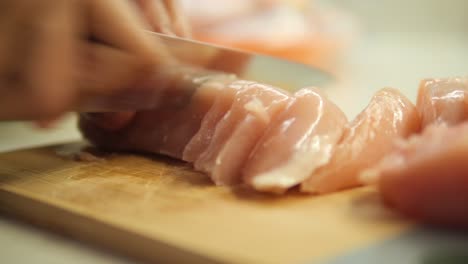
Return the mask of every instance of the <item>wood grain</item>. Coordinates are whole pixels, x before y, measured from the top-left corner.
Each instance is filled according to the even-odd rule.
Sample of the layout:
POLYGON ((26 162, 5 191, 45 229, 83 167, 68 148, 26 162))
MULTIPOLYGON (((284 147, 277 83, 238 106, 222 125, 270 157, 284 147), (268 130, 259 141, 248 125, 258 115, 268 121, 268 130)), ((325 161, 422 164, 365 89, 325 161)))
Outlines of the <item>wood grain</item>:
POLYGON ((318 197, 299 194, 293 191, 285 196, 274 196, 255 193, 244 187, 227 188, 214 186, 205 175, 195 172, 186 164, 161 157, 130 154, 109 155, 100 160, 87 162, 76 161, 68 155, 83 146, 79 143, 13 152, 0 155, 0 206, 1 210, 78 239, 98 244, 125 254, 149 261, 196 263, 293 263, 322 260, 400 233, 411 226, 389 212, 381 206, 374 189, 364 188, 318 197))

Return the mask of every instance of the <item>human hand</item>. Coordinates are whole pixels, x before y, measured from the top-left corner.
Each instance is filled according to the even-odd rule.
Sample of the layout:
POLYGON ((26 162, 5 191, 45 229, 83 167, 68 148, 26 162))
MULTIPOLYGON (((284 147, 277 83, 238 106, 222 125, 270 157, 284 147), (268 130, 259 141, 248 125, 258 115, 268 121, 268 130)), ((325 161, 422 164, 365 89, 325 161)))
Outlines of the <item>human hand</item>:
MULTIPOLYGON (((134 0, 149 25, 153 31, 170 35, 175 35, 181 37, 190 37, 191 33, 190 26, 182 12, 178 0, 134 0)), ((82 119, 92 123, 100 128, 108 130, 117 130, 122 128, 128 124, 136 114, 132 111, 126 112, 98 113, 83 113, 80 115, 82 119)))
MULTIPOLYGON (((157 42, 142 30, 150 25, 143 19, 134 3, 127 0, 44 0, 33 1, 25 0, 2 0, 0 4, 0 75, 0 120, 35 120, 54 119, 75 106, 83 93, 110 93, 129 85, 147 71, 171 59, 165 52, 163 48, 157 48, 157 42), (92 38, 98 42, 88 41, 92 38)), ((149 17, 153 13, 146 12, 144 16, 149 17)), ((147 1, 137 1, 140 6, 147 1)))
POLYGON ((179 0, 134 0, 140 8, 141 11, 149 24, 154 31, 162 33, 169 35, 175 35, 181 37, 191 37, 191 32, 189 24, 186 19, 186 17, 182 13, 182 8, 179 0))

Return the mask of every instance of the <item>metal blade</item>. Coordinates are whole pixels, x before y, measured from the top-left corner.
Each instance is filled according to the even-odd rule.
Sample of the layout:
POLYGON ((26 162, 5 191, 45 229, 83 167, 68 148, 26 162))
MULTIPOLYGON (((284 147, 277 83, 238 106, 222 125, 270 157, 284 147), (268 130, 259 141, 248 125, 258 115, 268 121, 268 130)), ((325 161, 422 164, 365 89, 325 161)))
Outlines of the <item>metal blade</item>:
POLYGON ((174 56, 182 62, 203 65, 206 69, 219 70, 229 73, 237 74, 240 78, 277 86, 281 88, 292 92, 304 87, 311 86, 323 86, 332 80, 331 75, 311 66, 282 59, 266 55, 256 54, 234 49, 219 46, 207 43, 184 39, 151 32, 156 37, 160 39, 174 56), (240 69, 235 67, 240 65, 240 69))

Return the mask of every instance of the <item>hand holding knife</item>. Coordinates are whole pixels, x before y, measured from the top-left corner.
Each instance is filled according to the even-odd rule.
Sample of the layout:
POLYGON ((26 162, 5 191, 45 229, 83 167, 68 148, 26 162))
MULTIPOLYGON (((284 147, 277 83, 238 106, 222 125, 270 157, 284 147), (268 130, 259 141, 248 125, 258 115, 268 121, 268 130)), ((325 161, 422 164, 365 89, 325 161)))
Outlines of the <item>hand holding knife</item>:
MULTIPOLYGON (((0 44, 0 55, 8 54, 0 57, 0 120, 47 120, 56 118, 67 111, 90 112, 131 112, 155 107, 160 99, 159 91, 163 85, 171 85, 172 81, 182 78, 207 77, 223 74, 233 74, 242 78, 275 85, 292 90, 311 85, 319 85, 330 78, 326 74, 304 65, 257 54, 252 54, 180 38, 188 35, 189 31, 174 0, 120 0, 82 1, 64 0, 57 4, 52 0, 29 1, 25 0, 9 0, 2 2, 0 7, 7 15, 0 18, 7 23, 0 23, 0 35, 6 36, 0 44), (165 35, 142 30, 149 25, 165 35), (154 87, 156 77, 159 88, 154 87), (139 12, 134 3, 144 11, 139 12), (95 41, 86 41, 91 36, 95 41)), ((178 89, 196 89, 196 82, 192 86, 189 81, 187 85, 178 89)))
MULTIPOLYGON (((44 120, 54 119, 66 112, 74 110, 83 93, 109 94, 129 86, 148 69, 165 63, 167 56, 157 45, 151 37, 141 29, 157 28, 155 17, 162 17, 161 13, 173 13, 172 1, 100 0, 40 0, 36 1, 22 0, 5 0, 0 2, 0 120, 44 120), (160 2, 160 7, 156 14, 152 8, 141 12, 140 8, 150 2, 160 2), (86 41, 90 38, 99 39, 99 43, 86 41)), ((166 21, 165 29, 171 31, 172 21, 166 21)))

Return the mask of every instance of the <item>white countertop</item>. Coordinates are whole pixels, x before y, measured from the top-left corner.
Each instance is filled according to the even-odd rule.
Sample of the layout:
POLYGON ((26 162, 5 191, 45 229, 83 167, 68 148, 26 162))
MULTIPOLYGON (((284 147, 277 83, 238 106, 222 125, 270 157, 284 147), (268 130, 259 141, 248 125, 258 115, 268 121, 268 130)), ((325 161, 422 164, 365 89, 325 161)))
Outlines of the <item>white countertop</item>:
MULTIPOLYGON (((328 90, 330 97, 347 112, 349 116, 353 116, 366 105, 371 96, 377 89, 387 86, 399 88, 414 101, 419 80, 423 78, 464 75, 468 72, 468 32, 464 29, 468 22, 464 12, 468 7, 468 2, 460 0, 445 1, 431 0, 424 0, 405 1, 401 0, 385 1, 364 0, 360 1, 346 0, 327 0, 347 7, 358 15, 363 23, 363 36, 345 59, 339 87, 328 90), (354 100, 349 99, 351 93, 354 100)), ((110 255, 37 229, 0 217, 0 255, 3 263, 111 263, 126 262, 122 259, 116 259, 110 255)), ((73 116, 69 116, 54 129, 41 131, 28 124, 17 122, 0 123, 0 152, 21 148, 77 140, 80 136, 75 127, 75 120, 73 116)))

